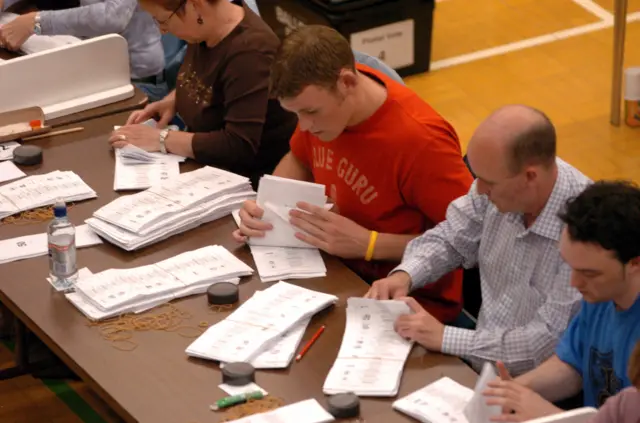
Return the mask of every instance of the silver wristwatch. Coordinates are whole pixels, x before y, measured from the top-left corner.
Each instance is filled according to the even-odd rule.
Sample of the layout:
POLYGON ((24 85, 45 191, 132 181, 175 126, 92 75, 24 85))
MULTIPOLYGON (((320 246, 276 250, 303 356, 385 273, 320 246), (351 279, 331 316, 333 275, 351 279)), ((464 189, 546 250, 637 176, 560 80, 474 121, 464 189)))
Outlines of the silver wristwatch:
POLYGON ((35 35, 41 35, 42 33, 41 22, 41 18, 40 13, 35 14, 34 25, 33 31, 35 35))
POLYGON ((170 129, 168 128, 164 128, 166 129, 161 130, 159 135, 160 149, 161 153, 166 154, 167 154, 166 143, 166 139, 170 131, 170 129))

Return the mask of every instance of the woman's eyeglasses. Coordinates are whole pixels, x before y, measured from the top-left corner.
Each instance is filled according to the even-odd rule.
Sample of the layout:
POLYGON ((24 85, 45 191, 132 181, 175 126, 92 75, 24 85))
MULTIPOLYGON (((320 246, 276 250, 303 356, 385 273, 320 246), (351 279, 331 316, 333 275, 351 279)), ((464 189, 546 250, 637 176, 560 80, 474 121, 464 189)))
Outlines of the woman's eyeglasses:
POLYGON ((186 4, 187 0, 182 0, 176 9, 170 14, 168 18, 167 18, 162 21, 157 20, 159 19, 154 18, 154 19, 159 26, 162 26, 168 23, 175 14, 186 4))

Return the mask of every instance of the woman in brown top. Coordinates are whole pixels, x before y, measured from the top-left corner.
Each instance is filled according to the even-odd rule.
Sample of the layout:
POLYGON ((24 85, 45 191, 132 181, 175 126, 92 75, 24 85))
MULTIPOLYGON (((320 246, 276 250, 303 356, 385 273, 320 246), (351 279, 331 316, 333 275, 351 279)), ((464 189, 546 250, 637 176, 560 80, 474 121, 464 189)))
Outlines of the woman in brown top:
POLYGON ((270 67, 280 41, 266 23, 239 0, 140 0, 141 7, 154 17, 163 33, 171 33, 189 43, 184 61, 179 72, 175 90, 161 101, 150 104, 145 109, 132 113, 125 125, 110 136, 110 143, 117 149, 131 143, 148 151, 164 151, 194 159, 203 164, 219 167, 250 177, 254 183, 263 174, 271 172, 289 148, 289 139, 297 123, 295 115, 283 110, 276 99, 269 99, 268 86, 270 67), (162 131, 177 113, 187 126, 187 131, 162 131), (159 122, 156 128, 140 124, 151 118, 156 118, 159 122))

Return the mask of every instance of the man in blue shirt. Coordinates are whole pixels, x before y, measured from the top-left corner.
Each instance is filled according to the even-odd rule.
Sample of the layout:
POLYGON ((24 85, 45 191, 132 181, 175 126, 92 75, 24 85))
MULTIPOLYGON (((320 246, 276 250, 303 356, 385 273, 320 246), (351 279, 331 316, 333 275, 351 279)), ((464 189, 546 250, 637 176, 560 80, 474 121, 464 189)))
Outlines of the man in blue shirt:
POLYGON ((572 268, 571 284, 583 295, 582 307, 565 332, 553 356, 539 367, 515 379, 511 378, 502 364, 498 363, 501 379, 490 383, 485 393, 488 405, 502 405, 504 413, 493 421, 516 422, 542 417, 562 411, 551 403, 572 397, 583 390, 585 406, 600 407, 607 399, 632 384, 627 375, 628 361, 634 346, 640 339, 640 189, 631 183, 601 181, 590 186, 569 203, 561 218, 566 224, 560 242, 561 256, 572 268))

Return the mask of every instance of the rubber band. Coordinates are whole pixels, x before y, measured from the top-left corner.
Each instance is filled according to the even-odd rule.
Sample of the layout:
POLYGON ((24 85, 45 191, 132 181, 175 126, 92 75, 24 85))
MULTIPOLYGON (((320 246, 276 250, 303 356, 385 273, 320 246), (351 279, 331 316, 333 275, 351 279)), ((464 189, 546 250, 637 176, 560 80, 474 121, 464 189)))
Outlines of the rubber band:
MULTIPOLYGON (((24 211, 16 215, 6 217, 0 221, 0 224, 25 225, 30 224, 46 222, 54 219, 53 206, 45 206, 34 209, 24 211)), ((74 205, 74 203, 68 203, 66 208, 71 209, 74 205)))
POLYGON ((238 419, 256 414, 274 410, 283 406, 284 402, 281 398, 275 397, 269 395, 259 400, 252 399, 244 403, 222 410, 224 413, 224 417, 220 422, 230 422, 238 419))

